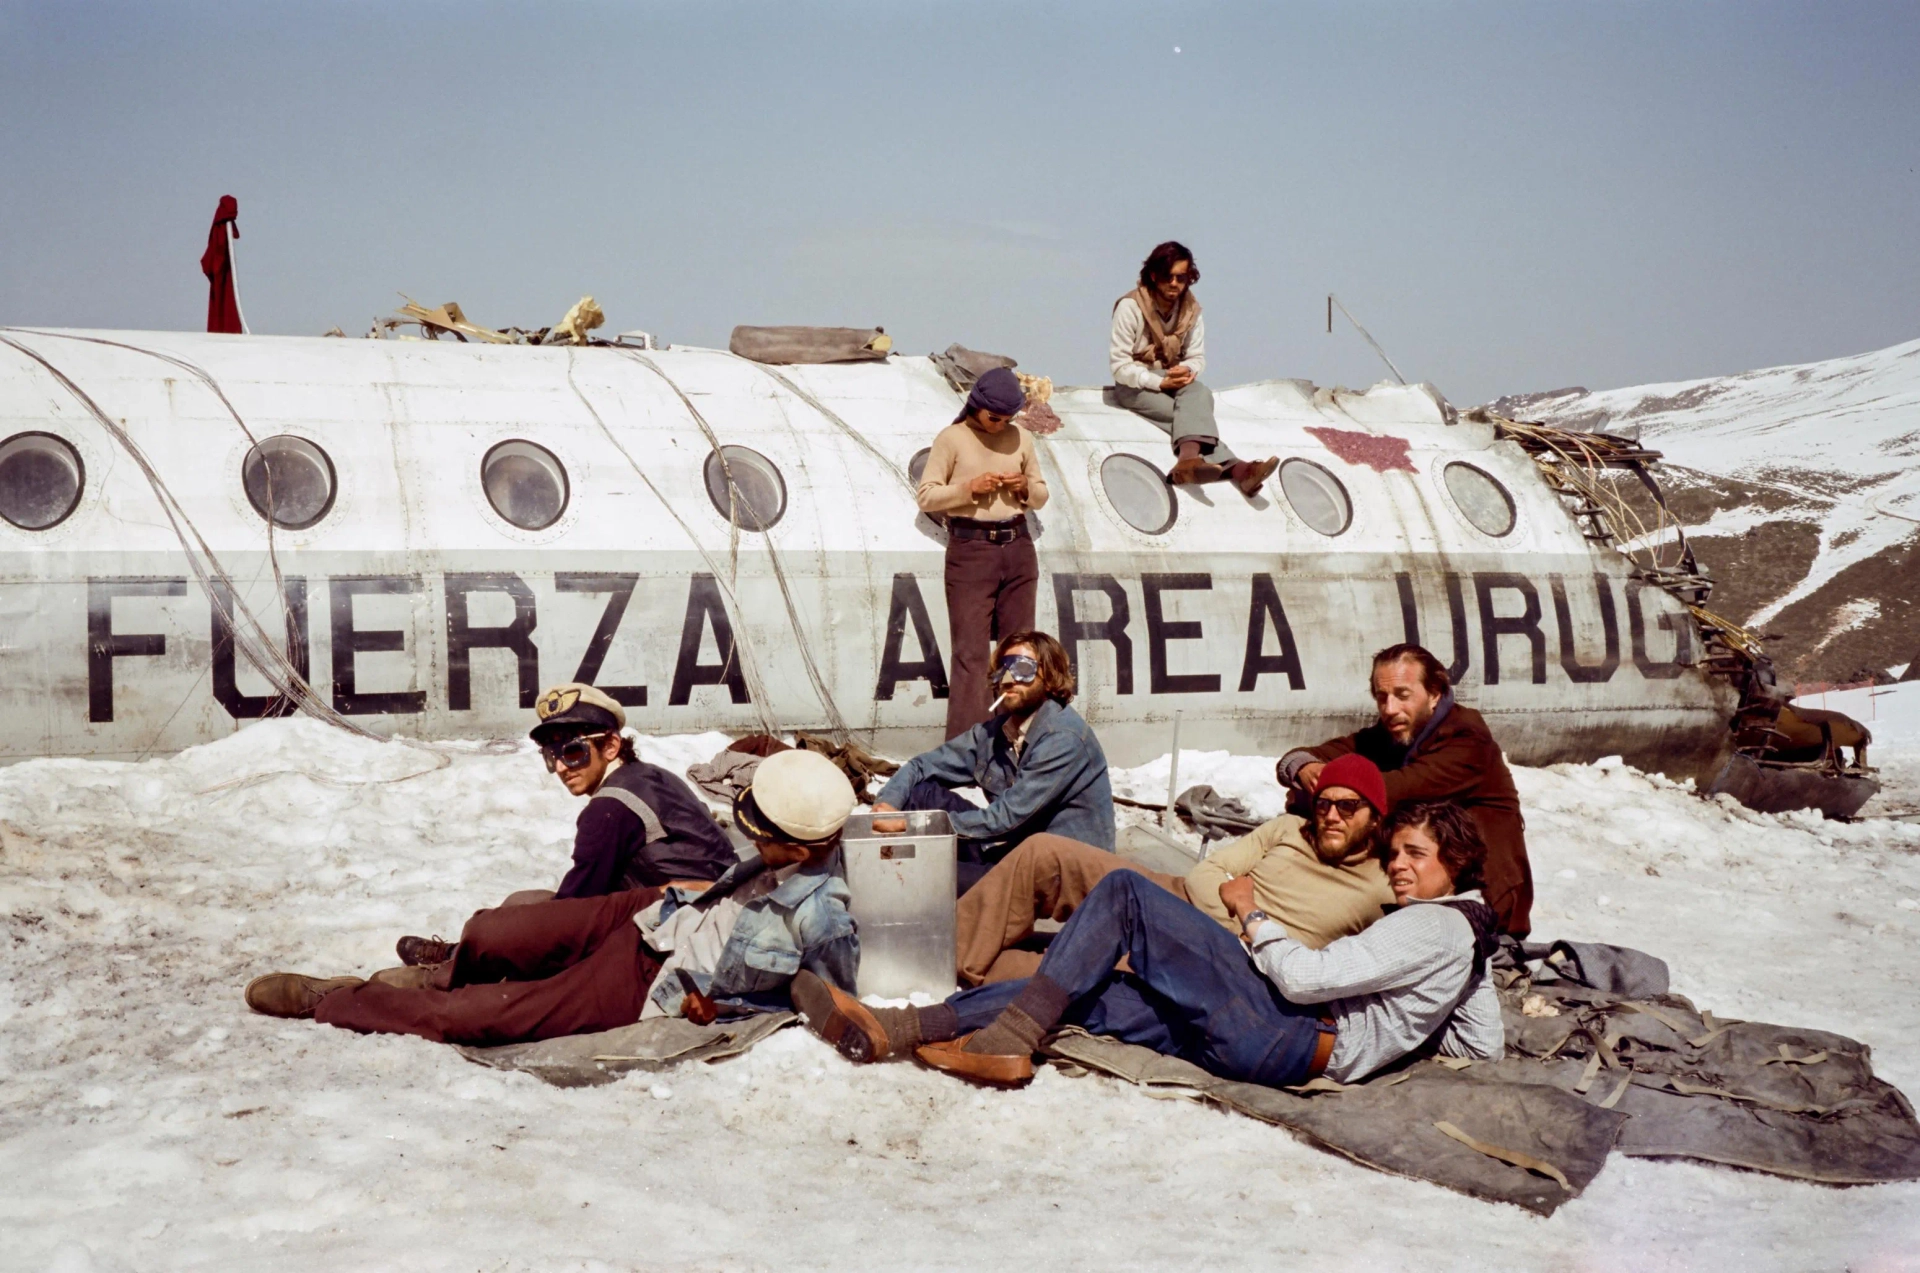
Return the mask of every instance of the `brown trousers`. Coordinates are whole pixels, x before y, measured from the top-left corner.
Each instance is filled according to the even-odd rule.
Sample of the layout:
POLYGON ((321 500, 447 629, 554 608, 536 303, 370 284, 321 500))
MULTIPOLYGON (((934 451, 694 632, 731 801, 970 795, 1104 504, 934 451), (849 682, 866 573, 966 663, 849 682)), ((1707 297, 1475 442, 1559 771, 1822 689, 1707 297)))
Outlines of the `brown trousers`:
POLYGON ((614 1028, 638 1022, 660 964, 643 944, 634 916, 661 896, 659 888, 640 888, 599 897, 545 901, 478 911, 465 925, 453 959, 435 969, 430 986, 411 990, 372 982, 327 994, 316 1007, 315 1021, 365 1033, 407 1033, 442 1042, 487 1046, 532 1041, 614 1028))
POLYGON ((963 985, 971 986, 1032 976, 1041 960, 1039 953, 1011 948, 1032 934, 1036 920, 1043 917, 1064 923, 1101 879, 1117 870, 1132 870, 1187 902, 1184 879, 1135 866, 1113 853, 1065 837, 1043 833, 1026 838, 958 900, 956 935, 957 974, 963 985))
POLYGON ((946 552, 945 585, 950 631, 949 699, 946 738, 956 737, 988 718, 994 697, 989 682, 992 647, 999 639, 1034 627, 1038 574, 1037 555, 1031 538, 1024 536, 1001 545, 981 540, 951 539, 946 552))

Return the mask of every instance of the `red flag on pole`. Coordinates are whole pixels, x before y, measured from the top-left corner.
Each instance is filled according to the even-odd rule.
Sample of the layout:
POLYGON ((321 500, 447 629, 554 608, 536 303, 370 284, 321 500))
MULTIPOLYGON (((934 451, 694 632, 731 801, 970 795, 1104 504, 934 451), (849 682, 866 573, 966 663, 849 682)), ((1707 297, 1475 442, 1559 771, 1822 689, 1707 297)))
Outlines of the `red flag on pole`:
POLYGON ((207 323, 207 332, 240 334, 246 332, 238 295, 231 240, 239 237, 237 226, 237 200, 232 195, 222 195, 210 230, 207 248, 201 259, 201 266, 210 283, 207 323))

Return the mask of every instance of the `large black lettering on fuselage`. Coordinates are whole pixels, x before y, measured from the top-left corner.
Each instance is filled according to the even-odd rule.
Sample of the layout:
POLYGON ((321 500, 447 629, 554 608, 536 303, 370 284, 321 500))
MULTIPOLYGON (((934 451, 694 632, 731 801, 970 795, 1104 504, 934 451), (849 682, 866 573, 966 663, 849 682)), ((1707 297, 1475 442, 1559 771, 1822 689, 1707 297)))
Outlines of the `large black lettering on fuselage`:
MULTIPOLYGON (((553 592, 606 597, 590 631, 546 634, 584 653, 567 667, 542 666, 540 600, 525 578, 512 572, 451 572, 444 574, 284 576, 276 613, 257 619, 237 603, 230 585, 219 579, 209 588, 211 685, 214 698, 234 720, 284 714, 293 708, 282 694, 248 695, 239 688, 239 662, 254 662, 262 642, 275 647, 270 682, 311 675, 310 593, 325 589, 331 702, 343 715, 414 714, 426 710, 438 667, 447 710, 465 712, 504 704, 476 703, 475 654, 506 660, 514 707, 529 708, 544 682, 564 677, 596 684, 643 576, 633 572, 555 572, 553 592), (444 651, 409 649, 419 625, 381 626, 356 611, 358 597, 406 597, 423 606, 436 588, 444 600, 444 651), (360 655, 405 653, 414 670, 414 689, 362 689, 360 655), (478 596, 493 596, 512 608, 504 622, 477 622, 472 606, 478 596)), ((1445 635, 1429 644, 1457 680, 1476 670, 1483 685, 1545 685, 1554 666, 1574 685, 1606 684, 1622 665, 1619 604, 1623 593, 1630 658, 1641 678, 1671 681, 1696 661, 1686 614, 1667 605, 1648 621, 1643 581, 1505 571, 1443 572, 1428 576, 1402 571, 1390 577, 1399 604, 1400 630, 1341 633, 1343 656, 1355 642, 1368 652, 1400 640, 1419 643, 1427 631, 1445 635), (1648 627, 1672 634, 1673 657, 1660 660, 1649 653, 1648 627), (1599 620, 1582 626, 1575 609, 1599 620)), ((1307 689, 1312 668, 1296 632, 1301 604, 1325 603, 1331 592, 1294 596, 1294 615, 1283 600, 1282 577, 1262 571, 1235 578, 1205 571, 1139 573, 1053 572, 1050 578, 1056 631, 1075 667, 1101 675, 1110 658, 1112 693, 1135 695, 1136 640, 1145 641, 1147 695, 1250 695, 1278 682, 1288 693, 1307 689), (1238 667, 1221 659, 1223 648, 1238 650, 1238 667)), ((661 602, 677 608, 679 640, 658 670, 669 677, 668 706, 688 706, 702 686, 721 691, 730 705, 753 701, 736 642, 735 598, 712 573, 694 573, 673 602, 659 595, 672 579, 652 580, 654 626, 665 626, 661 602)), ((86 624, 88 720, 113 722, 115 684, 168 651, 168 636, 114 613, 117 597, 182 598, 190 592, 185 576, 132 576, 88 579, 86 624)), ((922 589, 940 587, 936 576, 892 575, 887 615, 873 659, 873 700, 888 703, 904 683, 923 682, 934 699, 947 697, 946 655, 922 589)), ((649 687, 638 683, 601 686, 624 705, 646 707, 649 687)), ((1339 618, 1317 611, 1310 616, 1317 632, 1339 618)))

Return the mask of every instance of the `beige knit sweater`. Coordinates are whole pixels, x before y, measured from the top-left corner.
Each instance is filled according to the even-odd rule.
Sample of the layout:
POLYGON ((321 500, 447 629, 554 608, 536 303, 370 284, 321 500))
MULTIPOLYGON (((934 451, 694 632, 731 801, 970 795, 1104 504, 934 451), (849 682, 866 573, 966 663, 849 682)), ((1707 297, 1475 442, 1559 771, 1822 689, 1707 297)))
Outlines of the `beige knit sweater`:
POLYGON ((1322 861, 1306 838, 1307 823, 1295 815, 1281 815, 1217 850, 1187 874, 1186 883, 1191 902, 1238 936, 1239 928, 1220 899, 1219 887, 1231 877, 1252 875, 1256 907, 1280 922, 1295 941, 1318 950, 1340 937, 1356 934, 1380 918, 1394 897, 1382 868, 1370 852, 1359 852, 1334 865, 1322 861))
POLYGON ((1031 433, 1013 423, 995 435, 987 435, 961 421, 944 428, 936 437, 917 492, 917 503, 922 512, 947 514, 987 521, 1004 521, 1045 505, 1049 491, 1038 464, 1031 433), (977 499, 967 490, 974 477, 989 472, 1026 474, 1029 494, 1024 505, 1014 500, 1010 492, 998 488, 984 499, 977 499))

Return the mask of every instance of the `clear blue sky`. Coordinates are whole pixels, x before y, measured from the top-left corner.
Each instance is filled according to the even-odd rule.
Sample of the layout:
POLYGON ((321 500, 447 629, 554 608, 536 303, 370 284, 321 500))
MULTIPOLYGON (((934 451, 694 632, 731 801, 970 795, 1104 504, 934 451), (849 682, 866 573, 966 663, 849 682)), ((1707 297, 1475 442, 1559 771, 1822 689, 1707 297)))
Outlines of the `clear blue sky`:
POLYGON ((678 342, 723 346, 734 323, 883 324, 909 353, 959 342, 1007 353, 1066 384, 1103 381, 1106 316, 1154 241, 1178 236, 1200 257, 1215 385, 1277 375, 1364 385, 1386 373, 1354 333, 1324 334, 1324 293, 1337 291, 1413 379, 1430 379, 1458 403, 1575 383, 1597 388, 1855 353, 1920 336, 1920 4, 923 4, 118 4, 0 1, 0 323, 191 329, 203 324, 206 287, 196 263, 219 195, 239 197, 243 302, 256 332, 359 334, 404 293, 496 325, 546 325, 584 292, 598 297, 615 329, 644 327, 678 342))

